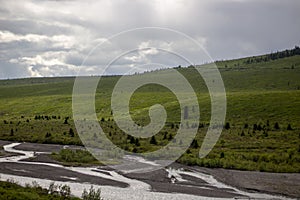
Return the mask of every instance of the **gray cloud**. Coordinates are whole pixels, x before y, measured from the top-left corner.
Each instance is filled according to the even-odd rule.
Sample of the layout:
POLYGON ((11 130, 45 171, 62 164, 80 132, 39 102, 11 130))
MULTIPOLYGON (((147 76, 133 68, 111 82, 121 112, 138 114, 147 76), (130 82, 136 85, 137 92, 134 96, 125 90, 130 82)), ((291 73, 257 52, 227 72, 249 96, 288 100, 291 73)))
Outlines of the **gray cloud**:
MULTIPOLYGON (((300 12, 299 14, 300 2, 296 0, 283 1, 279 0, 229 0, 197 1, 169 0, 139 1, 125 0, 111 1, 107 0, 95 1, 90 0, 86 1, 48 1, 26 0, 21 2, 0 0, 1 5, 0 12, 0 78, 40 76, 52 76, 75 75, 79 71, 85 75, 101 73, 108 63, 126 51, 135 49, 139 51, 126 54, 115 62, 107 72, 118 74, 123 73, 135 66, 151 63, 160 63, 167 66, 187 65, 185 61, 175 56, 159 50, 160 48, 183 55, 196 64, 209 61, 209 57, 205 55, 200 55, 193 45, 183 37, 166 31, 157 32, 153 31, 137 31, 107 40, 113 35, 125 30, 141 27, 147 27, 152 26, 169 28, 183 32, 190 36, 202 45, 209 53, 213 59, 226 59, 259 54, 292 47, 299 44, 300 27, 299 22, 300 12), (105 43, 94 51, 81 67, 82 62, 93 48, 101 42, 105 43)), ((145 69, 150 70, 152 65, 148 65, 145 69)))

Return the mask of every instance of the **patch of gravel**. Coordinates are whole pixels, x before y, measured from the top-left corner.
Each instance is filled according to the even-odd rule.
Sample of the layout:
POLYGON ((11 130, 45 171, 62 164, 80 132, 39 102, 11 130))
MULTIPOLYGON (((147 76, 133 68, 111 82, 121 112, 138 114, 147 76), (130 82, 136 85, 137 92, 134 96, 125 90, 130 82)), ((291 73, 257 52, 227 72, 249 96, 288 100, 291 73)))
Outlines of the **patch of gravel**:
POLYGON ((212 175, 219 181, 242 190, 251 192, 252 191, 271 194, 276 195, 280 195, 295 198, 300 198, 300 173, 273 173, 253 171, 227 170, 229 169, 212 169, 199 167, 195 166, 196 167, 188 167, 189 169, 200 172, 212 175))
POLYGON ((76 180, 73 182, 86 183, 101 185, 105 185, 118 187, 125 188, 129 186, 127 183, 116 181, 95 176, 83 174, 81 173, 71 171, 66 169, 55 167, 44 165, 31 164, 19 163, 1 163, 0 165, 0 169, 1 173, 22 176, 37 178, 44 179, 49 179, 55 181, 69 181, 76 180))
POLYGON ((123 175, 129 178, 140 180, 149 184, 154 192, 177 193, 189 194, 210 197, 230 198, 239 197, 244 197, 241 195, 237 194, 232 191, 227 190, 229 189, 221 189, 209 186, 205 181, 189 176, 181 176, 188 181, 184 182, 180 182, 172 183, 168 177, 168 173, 163 169, 158 170, 144 173, 128 173, 123 175))

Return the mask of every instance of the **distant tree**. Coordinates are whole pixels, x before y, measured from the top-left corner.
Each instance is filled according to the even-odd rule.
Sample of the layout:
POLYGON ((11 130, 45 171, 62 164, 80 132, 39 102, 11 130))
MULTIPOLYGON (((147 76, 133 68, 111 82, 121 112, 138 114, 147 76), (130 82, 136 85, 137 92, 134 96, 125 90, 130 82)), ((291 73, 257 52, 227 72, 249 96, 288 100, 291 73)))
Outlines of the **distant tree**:
POLYGON ((47 138, 51 137, 51 133, 47 132, 45 136, 47 138))
POLYGON ((13 136, 14 134, 14 130, 12 129, 11 128, 10 136, 13 136))
POLYGON ((244 126, 245 130, 246 129, 249 127, 248 123, 245 123, 244 126))
POLYGON ((191 144, 191 147, 197 149, 199 146, 198 141, 195 139, 194 139, 191 144))
POLYGON ((70 124, 68 122, 69 118, 70 117, 66 117, 64 121, 64 124, 70 124))
POLYGON ((292 64, 291 69, 294 69, 294 65, 293 66, 292 64))
POLYGON ((224 158, 225 156, 224 152, 221 152, 220 154, 220 158, 224 158))
POLYGON ((133 153, 137 153, 138 152, 137 148, 134 147, 132 151, 133 153))
POLYGON ((72 128, 70 128, 69 130, 69 134, 72 138, 73 136, 74 138, 75 134, 72 128))
POLYGON ((245 136, 244 130, 243 132, 242 130, 241 136, 245 136))
POLYGON ((289 125, 288 123, 287 130, 293 130, 290 123, 289 125))
POLYGON ((166 140, 167 138, 167 132, 165 132, 163 138, 163 140, 166 140))
POLYGON ((173 135, 171 134, 169 134, 168 139, 169 141, 173 139, 173 135))
POLYGON ((224 147, 225 143, 226 142, 222 139, 220 142, 221 146, 224 147))
POLYGON ((263 137, 268 137, 268 133, 265 129, 263 135, 265 136, 263 137))
POLYGON ((257 130, 260 131, 262 130, 262 126, 260 124, 257 126, 257 130))
POLYGON ((227 130, 230 129, 230 123, 228 122, 227 121, 224 128, 227 130))
POLYGON ((135 142, 135 138, 134 137, 130 137, 130 144, 134 144, 135 142))
POLYGON ((140 146, 140 143, 138 138, 136 138, 135 143, 136 146, 140 146))
POLYGON ((174 123, 171 123, 171 129, 174 129, 175 126, 174 123))
POLYGON ((204 123, 199 123, 198 128, 204 128, 204 123))
POLYGON ((56 184, 53 182, 51 182, 48 189, 49 194, 53 195, 56 194, 57 194, 58 190, 58 185, 54 185, 56 184))
POLYGON ((103 198, 101 198, 101 190, 99 189, 95 190, 92 185, 91 188, 90 188, 88 193, 86 189, 84 189, 84 190, 81 197, 84 200, 103 200, 103 198))
POLYGON ((150 144, 157 145, 157 142, 155 136, 152 136, 150 140, 150 144))
POLYGON ((71 191, 69 186, 67 185, 60 185, 59 188, 59 192, 61 196, 65 198, 65 199, 70 197, 71 191))
POLYGON ((277 121, 274 125, 274 129, 276 129, 276 130, 280 129, 279 124, 277 121))
POLYGON ((256 131, 258 128, 257 124, 254 124, 253 127, 253 131, 256 131))

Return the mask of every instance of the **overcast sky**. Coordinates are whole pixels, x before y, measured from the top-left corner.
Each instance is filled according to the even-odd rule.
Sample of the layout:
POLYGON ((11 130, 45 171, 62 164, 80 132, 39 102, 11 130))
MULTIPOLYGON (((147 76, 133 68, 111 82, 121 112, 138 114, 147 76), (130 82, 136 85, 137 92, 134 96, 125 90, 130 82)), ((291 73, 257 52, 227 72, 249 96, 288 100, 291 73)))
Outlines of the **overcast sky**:
POLYGON ((107 65, 112 63, 105 73, 110 74, 121 74, 133 70, 141 71, 164 66, 188 65, 190 63, 199 64, 213 60, 236 58, 290 48, 300 44, 300 0, 163 0, 121 0, 75 1, 71 0, 61 1, 50 1, 30 0, 14 1, 0 0, 0 79, 24 77, 55 76, 75 75, 79 72, 86 75, 100 74, 107 65), (181 32, 191 37, 203 48, 208 55, 203 56, 194 44, 181 32), (140 29, 119 33, 123 31, 143 27, 160 27, 168 29, 140 29), (89 56, 89 52, 94 48, 96 48, 89 56), (188 62, 182 58, 187 58, 188 62))

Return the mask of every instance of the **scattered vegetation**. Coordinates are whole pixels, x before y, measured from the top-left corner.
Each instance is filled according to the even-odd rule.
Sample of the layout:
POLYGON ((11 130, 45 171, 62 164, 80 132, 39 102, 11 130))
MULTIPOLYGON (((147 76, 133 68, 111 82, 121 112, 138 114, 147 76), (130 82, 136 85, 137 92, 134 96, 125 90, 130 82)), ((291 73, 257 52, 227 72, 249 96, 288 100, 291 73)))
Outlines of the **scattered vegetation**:
POLYGON ((12 180, 5 181, 7 182, 0 181, 0 199, 13 200, 37 200, 35 199, 44 200, 49 200, 47 199, 56 200, 79 200, 79 198, 73 197, 71 195, 70 191, 70 187, 66 185, 55 185, 54 183, 50 185, 49 189, 45 189, 43 188, 35 182, 34 182, 30 185, 31 184, 27 184, 24 188, 12 180))
MULTIPOLYGON (((37 200, 35 199, 44 200, 80 200, 80 198, 74 197, 71 194, 71 188, 67 185, 58 185, 53 182, 50 184, 48 189, 42 188, 36 181, 32 182, 32 184, 28 184, 24 187, 17 185, 19 184, 12 179, 5 181, 0 181, 0 199, 13 200, 37 200)), ((82 196, 82 200, 105 200, 101 196, 101 189, 94 189, 92 185, 89 190, 84 189, 82 196)))
POLYGON ((57 153, 53 152, 51 156, 54 159, 58 161, 62 162, 62 164, 70 166, 79 166, 96 165, 100 165, 101 163, 96 159, 86 150, 76 149, 77 150, 69 149, 62 149, 57 153))
MULTIPOLYGON (((201 113, 197 136, 188 150, 177 162, 208 167, 219 167, 231 169, 256 170, 274 172, 300 172, 300 78, 300 63, 299 46, 294 49, 260 56, 224 61, 217 61, 216 64, 219 68, 224 82, 227 94, 227 117, 223 132, 219 141, 211 153, 204 159, 198 159, 199 150, 209 124, 211 109, 209 94, 206 86, 200 75, 193 66, 176 68, 181 74, 187 78, 197 95, 201 113)), ((32 142, 82 145, 72 118, 72 89, 75 78, 35 78, 34 79, 0 80, 0 139, 32 142)), ((150 106, 159 103, 164 106, 168 114, 165 127, 156 135, 146 139, 133 137, 118 128, 113 118, 110 103, 112 90, 120 76, 102 77, 96 95, 96 110, 100 125, 112 142, 123 149, 133 152, 151 152, 173 141, 179 127, 181 109, 175 95, 165 87, 153 84, 146 85, 138 89, 133 95, 130 102, 130 113, 134 121, 141 126, 147 125, 150 121, 148 113, 150 106)), ((66 163, 79 164, 83 162, 92 163, 96 160, 85 152, 66 150, 52 155, 56 159, 66 163)), ((182 112, 186 119, 193 111, 194 107, 185 107, 182 112)), ((198 126, 190 123, 183 126, 193 127, 198 126)), ((161 71, 154 71, 153 73, 161 73, 161 71)), ((98 137, 95 133, 94 138, 98 137)))
POLYGON ((92 185, 91 187, 88 192, 85 188, 82 194, 82 199, 85 200, 103 200, 103 198, 101 198, 101 190, 99 189, 95 190, 93 187, 92 185))

